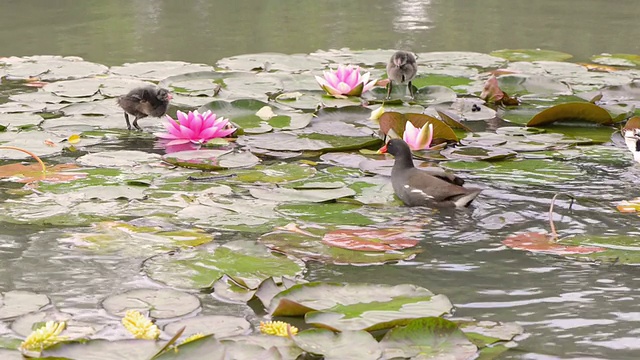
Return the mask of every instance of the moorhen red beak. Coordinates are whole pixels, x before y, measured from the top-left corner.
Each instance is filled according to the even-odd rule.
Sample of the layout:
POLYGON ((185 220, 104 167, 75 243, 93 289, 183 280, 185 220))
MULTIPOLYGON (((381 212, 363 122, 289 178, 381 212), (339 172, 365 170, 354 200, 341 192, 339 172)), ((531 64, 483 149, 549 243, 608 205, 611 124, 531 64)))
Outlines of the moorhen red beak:
POLYGON ((119 97, 117 101, 118 105, 125 111, 125 118, 128 130, 132 129, 129 119, 129 114, 135 117, 133 121, 133 126, 138 130, 142 130, 137 121, 148 116, 155 117, 160 117, 165 115, 170 101, 172 97, 168 90, 162 88, 158 88, 154 86, 147 86, 133 89, 127 94, 119 97))
POLYGON ((414 54, 406 51, 398 51, 392 55, 386 67, 387 74, 389 79, 387 94, 387 99, 389 99, 392 90, 393 82, 401 84, 407 83, 409 91, 411 97, 414 98, 415 94, 413 92, 412 80, 414 79, 417 73, 417 66, 414 54))
POLYGON ((481 190, 476 188, 467 188, 460 186, 465 182, 456 176, 448 174, 442 170, 437 168, 429 171, 424 171, 414 167, 411 151, 408 145, 401 139, 393 139, 377 152, 392 154, 395 158, 391 176, 392 186, 397 197, 409 206, 467 207, 477 197, 481 190))

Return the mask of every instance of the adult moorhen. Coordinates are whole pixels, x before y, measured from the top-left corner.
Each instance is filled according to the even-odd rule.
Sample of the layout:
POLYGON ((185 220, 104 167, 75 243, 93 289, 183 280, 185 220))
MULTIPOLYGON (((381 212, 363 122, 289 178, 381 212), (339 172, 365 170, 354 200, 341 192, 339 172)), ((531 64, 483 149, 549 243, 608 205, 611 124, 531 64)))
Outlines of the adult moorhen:
POLYGON ((400 83, 408 83, 408 87, 410 95, 413 99, 414 96, 412 82, 417 73, 417 66, 414 54, 404 51, 397 51, 391 57, 386 67, 387 75, 390 80, 388 85, 387 98, 389 100, 392 89, 393 82, 400 83))
POLYGON ((166 113, 169 103, 172 97, 168 90, 162 88, 158 88, 154 86, 146 86, 133 89, 127 94, 119 97, 117 101, 118 105, 125 111, 125 118, 128 130, 132 129, 129 119, 129 114, 134 115, 133 125, 137 130, 142 130, 137 121, 148 116, 157 117, 161 117, 166 113))
POLYGON ((410 147, 401 139, 393 139, 380 149, 378 153, 391 153, 395 158, 391 176, 392 186, 397 197, 408 206, 428 206, 432 205, 446 207, 466 207, 474 200, 482 189, 461 187, 463 180, 452 175, 447 174, 443 171, 424 171, 414 167, 410 147))

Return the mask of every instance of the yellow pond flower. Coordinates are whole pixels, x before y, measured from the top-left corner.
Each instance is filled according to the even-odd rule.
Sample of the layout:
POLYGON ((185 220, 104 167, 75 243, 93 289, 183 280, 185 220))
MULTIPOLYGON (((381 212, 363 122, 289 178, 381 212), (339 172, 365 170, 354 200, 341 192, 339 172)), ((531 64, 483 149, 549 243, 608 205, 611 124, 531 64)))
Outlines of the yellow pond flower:
POLYGON ((49 321, 44 325, 32 332, 20 345, 20 350, 27 351, 35 351, 39 352, 53 345, 67 339, 58 335, 66 328, 66 322, 59 322, 49 321))
POLYGON ((139 312, 135 310, 128 310, 125 316, 122 320, 122 323, 126 329, 138 339, 154 340, 158 338, 160 334, 160 329, 147 318, 139 312))
POLYGON ((288 335, 287 329, 289 326, 291 335, 296 335, 298 332, 298 328, 287 323, 282 321, 269 321, 265 322, 260 322, 260 329, 261 333, 271 335, 275 335, 285 337, 289 336, 288 335))

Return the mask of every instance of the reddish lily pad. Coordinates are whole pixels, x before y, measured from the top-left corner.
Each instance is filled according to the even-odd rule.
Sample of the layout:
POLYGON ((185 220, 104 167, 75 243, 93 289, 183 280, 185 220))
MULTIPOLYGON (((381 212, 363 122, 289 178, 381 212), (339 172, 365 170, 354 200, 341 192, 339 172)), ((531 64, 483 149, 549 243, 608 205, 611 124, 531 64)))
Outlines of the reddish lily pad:
POLYGON ((49 167, 43 173, 40 164, 31 164, 27 165, 20 163, 1 165, 0 167, 0 178, 11 178, 18 179, 15 181, 22 183, 30 183, 36 181, 41 181, 49 183, 57 183, 68 182, 86 177, 87 173, 73 172, 65 172, 71 170, 78 169, 79 167, 73 164, 60 164, 49 167))
POLYGON ((414 233, 412 238, 412 234, 404 231, 407 230, 402 228, 394 229, 370 229, 362 228, 360 229, 341 229, 330 231, 324 235, 322 241, 329 246, 359 251, 391 251, 409 248, 416 246, 420 241, 414 237, 419 234, 419 232, 414 233))
POLYGON ((525 233, 508 236, 502 243, 507 247, 518 250, 524 250, 536 253, 545 253, 559 255, 582 254, 587 254, 605 251, 605 248, 594 246, 587 246, 577 245, 579 246, 564 245, 557 243, 549 234, 537 233, 525 233))
POLYGON ((560 104, 544 110, 533 117, 527 124, 527 126, 543 126, 551 124, 558 121, 578 121, 594 123, 605 125, 609 125, 613 124, 613 120, 610 114, 604 109, 592 103, 586 102, 584 103, 570 103, 560 104))

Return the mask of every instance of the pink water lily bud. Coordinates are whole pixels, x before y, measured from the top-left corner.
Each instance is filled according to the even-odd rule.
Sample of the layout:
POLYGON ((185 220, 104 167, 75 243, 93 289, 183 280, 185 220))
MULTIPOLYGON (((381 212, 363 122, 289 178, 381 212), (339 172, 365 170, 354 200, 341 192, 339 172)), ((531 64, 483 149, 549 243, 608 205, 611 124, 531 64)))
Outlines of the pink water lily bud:
POLYGON ((155 133, 158 138, 170 140, 166 145, 169 146, 192 142, 193 143, 203 144, 212 139, 226 137, 237 130, 229 124, 229 120, 222 117, 218 117, 209 110, 201 114, 197 110, 186 113, 177 110, 177 121, 167 115, 164 123, 167 133, 155 133))
POLYGON ((433 124, 427 123, 420 129, 416 127, 409 121, 407 121, 405 126, 405 130, 403 135, 403 139, 409 146, 413 151, 418 150, 429 149, 433 138, 433 124))
POLYGON ((369 72, 360 75, 360 69, 358 66, 344 65, 338 65, 337 70, 324 71, 324 78, 315 75, 316 80, 327 94, 334 96, 358 96, 374 87, 377 80, 369 80, 370 76, 369 72))

